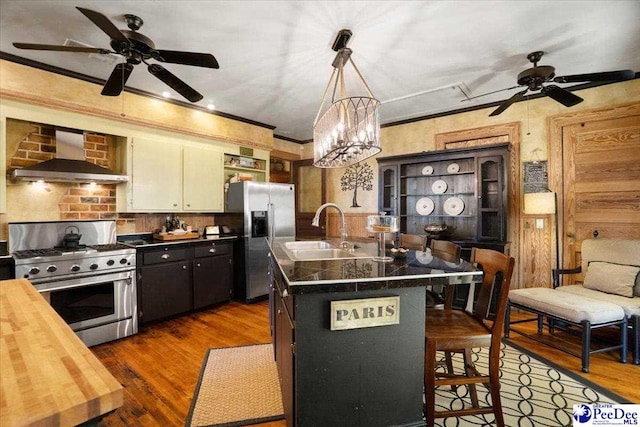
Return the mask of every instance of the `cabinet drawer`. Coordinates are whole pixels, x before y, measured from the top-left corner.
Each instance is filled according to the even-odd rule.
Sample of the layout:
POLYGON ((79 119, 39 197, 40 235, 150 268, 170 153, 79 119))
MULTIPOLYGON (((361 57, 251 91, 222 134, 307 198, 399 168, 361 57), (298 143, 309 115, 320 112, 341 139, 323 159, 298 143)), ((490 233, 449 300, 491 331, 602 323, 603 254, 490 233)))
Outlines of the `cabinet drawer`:
POLYGON ((146 265, 156 264, 183 260, 187 259, 187 248, 170 248, 166 247, 161 250, 156 250, 148 252, 143 253, 143 264, 146 265))
POLYGON ((215 243, 213 242, 206 245, 199 246, 195 247, 195 258, 204 257, 218 255, 222 255, 229 254, 231 251, 230 246, 232 245, 228 243, 215 243))

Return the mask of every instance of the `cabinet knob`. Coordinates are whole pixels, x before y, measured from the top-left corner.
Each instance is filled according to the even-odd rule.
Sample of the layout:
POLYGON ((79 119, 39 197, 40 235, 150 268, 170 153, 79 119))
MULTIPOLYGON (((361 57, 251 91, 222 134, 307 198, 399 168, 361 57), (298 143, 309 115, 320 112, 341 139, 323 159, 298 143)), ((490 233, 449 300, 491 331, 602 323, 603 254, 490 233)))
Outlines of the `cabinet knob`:
POLYGON ((190 204, 187 204, 187 207, 190 207, 190 204))
POLYGON ((289 295, 288 291, 285 289, 282 293, 282 297, 288 297, 289 295))
POLYGON ((168 254, 164 254, 160 257, 163 259, 165 259, 165 260, 170 258, 170 255, 168 254))
POLYGON ((214 248, 210 248, 209 251, 211 253, 215 253, 216 251, 216 249, 214 248))
POLYGON ((184 264, 182 267, 183 270, 186 270, 187 268, 186 264, 185 266, 184 264))
POLYGON ((173 207, 177 207, 177 203, 175 203, 174 202, 173 207))
POLYGON ((199 263, 197 263, 196 266, 199 267, 202 265, 199 263))

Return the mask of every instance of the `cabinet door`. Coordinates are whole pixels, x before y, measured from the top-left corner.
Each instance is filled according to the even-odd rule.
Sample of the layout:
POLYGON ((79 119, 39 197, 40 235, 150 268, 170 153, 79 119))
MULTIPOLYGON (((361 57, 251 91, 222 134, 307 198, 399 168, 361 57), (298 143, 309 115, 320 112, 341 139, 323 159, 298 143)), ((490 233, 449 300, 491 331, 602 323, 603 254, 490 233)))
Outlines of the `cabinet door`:
POLYGON ((142 322, 145 323, 179 314, 191 310, 192 304, 192 293, 190 263, 185 261, 141 267, 141 300, 142 322))
POLYGON ((132 150, 131 195, 133 210, 160 211, 169 212, 181 210, 182 190, 182 148, 179 144, 160 143, 148 140, 137 139, 133 141, 132 150))
POLYGON ((392 165, 390 166, 381 166, 379 170, 379 212, 383 212, 388 215, 397 215, 398 187, 397 183, 398 177, 398 165, 392 165))
POLYGON ((223 181, 223 154, 207 148, 185 146, 183 152, 183 211, 189 211, 208 212, 223 211, 224 188, 223 181))
POLYGON ((504 172, 503 160, 501 156, 488 156, 484 157, 478 157, 478 170, 477 177, 479 199, 477 228, 478 240, 487 240, 504 241, 506 238, 506 219, 505 215, 506 209, 505 203, 504 172))
POLYGON ((193 283, 194 301, 193 308, 197 309, 221 302, 230 300, 233 283, 233 276, 232 259, 230 255, 221 255, 202 258, 196 258, 193 263, 193 283))
POLYGON ((295 372, 294 365, 295 361, 293 352, 294 334, 294 326, 288 314, 278 289, 274 289, 274 295, 275 301, 274 305, 275 311, 275 340, 276 361, 281 388, 284 411, 285 418, 289 427, 295 425, 295 411, 294 386, 295 382, 294 373, 295 372))

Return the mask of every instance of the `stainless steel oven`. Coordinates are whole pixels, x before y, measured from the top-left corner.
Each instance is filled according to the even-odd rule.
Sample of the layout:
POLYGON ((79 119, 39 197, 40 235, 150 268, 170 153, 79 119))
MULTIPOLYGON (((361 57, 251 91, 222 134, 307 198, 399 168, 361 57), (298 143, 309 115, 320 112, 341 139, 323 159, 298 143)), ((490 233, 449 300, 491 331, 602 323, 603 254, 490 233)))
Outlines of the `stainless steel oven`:
POLYGON ((10 246, 16 265, 16 278, 28 278, 34 286, 86 345, 91 346, 132 335, 138 332, 137 298, 135 264, 136 260, 135 248, 115 242, 115 221, 75 221, 73 222, 9 223, 10 246), (74 238, 72 248, 65 247, 64 242, 70 226, 86 239, 86 243, 74 238))
POLYGON ((132 335, 137 331, 137 301, 135 277, 135 270, 129 270, 116 273, 93 276, 86 278, 74 278, 60 281, 38 284, 34 286, 86 345, 90 346, 132 335))

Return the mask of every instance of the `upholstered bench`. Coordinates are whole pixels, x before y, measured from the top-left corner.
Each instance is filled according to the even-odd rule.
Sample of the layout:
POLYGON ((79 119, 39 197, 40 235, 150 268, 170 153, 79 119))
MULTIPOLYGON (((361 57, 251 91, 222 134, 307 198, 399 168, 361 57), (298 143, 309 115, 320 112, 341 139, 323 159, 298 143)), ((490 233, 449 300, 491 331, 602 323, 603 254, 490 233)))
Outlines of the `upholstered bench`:
MULTIPOLYGON (((590 354, 594 353, 619 349, 621 362, 626 364, 627 350, 627 318, 623 309, 618 305, 579 295, 559 294, 557 290, 549 288, 524 288, 510 291, 505 326, 505 337, 509 337, 511 325, 531 321, 531 319, 516 321, 510 321, 510 307, 516 307, 537 314, 538 328, 538 333, 543 334, 543 318, 552 319, 549 323, 550 332, 553 332, 555 323, 553 320, 574 325, 581 329, 582 346, 581 355, 569 353, 582 358, 582 370, 588 373, 590 354), (620 330, 620 343, 610 346, 591 350, 591 333, 594 329, 611 326, 618 326, 620 330)), ((566 347, 560 349, 567 351, 566 347)))
MULTIPOLYGON (((555 283, 560 284, 560 275, 585 273, 583 283, 579 285, 517 289, 510 291, 505 324, 505 336, 508 337, 513 324, 534 321, 538 321, 538 334, 542 334, 545 317, 551 334, 557 325, 569 324, 580 328, 582 339, 582 371, 589 372, 589 355, 596 352, 609 351, 620 348, 621 354, 620 361, 626 363, 627 339, 627 327, 631 324, 633 357, 634 364, 640 364, 640 240, 592 239, 584 239, 581 249, 581 265, 573 269, 554 270, 555 283), (608 326, 620 326, 620 343, 600 348, 591 351, 591 330, 608 326), (536 318, 510 322, 510 307, 514 307, 537 314, 536 318)), ((556 347, 552 342, 541 340, 539 336, 527 335, 528 337, 556 347)), ((562 350, 579 357, 565 348, 557 347, 562 350)), ((514 332, 522 333, 514 328, 514 332)))

